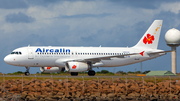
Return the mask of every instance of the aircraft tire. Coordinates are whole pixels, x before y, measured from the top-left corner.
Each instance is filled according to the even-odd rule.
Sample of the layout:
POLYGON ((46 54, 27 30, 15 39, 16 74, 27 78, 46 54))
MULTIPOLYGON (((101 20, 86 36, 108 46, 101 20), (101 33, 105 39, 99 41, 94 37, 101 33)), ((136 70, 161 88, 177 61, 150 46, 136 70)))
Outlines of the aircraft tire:
POLYGON ((95 71, 93 70, 89 70, 88 73, 89 76, 94 76, 95 75, 95 71))
POLYGON ((61 68, 63 69, 60 71, 64 72, 65 70, 65 68, 61 68))
POLYGON ((25 75, 28 76, 31 74, 29 72, 25 72, 25 75))
POLYGON ((71 72, 71 76, 78 76, 78 72, 71 72))

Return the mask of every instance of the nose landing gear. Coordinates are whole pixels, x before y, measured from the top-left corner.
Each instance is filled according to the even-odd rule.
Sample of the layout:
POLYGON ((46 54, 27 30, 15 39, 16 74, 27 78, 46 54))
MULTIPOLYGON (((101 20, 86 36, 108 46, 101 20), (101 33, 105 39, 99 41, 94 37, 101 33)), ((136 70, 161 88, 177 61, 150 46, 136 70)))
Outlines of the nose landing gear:
POLYGON ((28 76, 30 75, 29 71, 30 67, 26 67, 26 70, 25 75, 28 76))

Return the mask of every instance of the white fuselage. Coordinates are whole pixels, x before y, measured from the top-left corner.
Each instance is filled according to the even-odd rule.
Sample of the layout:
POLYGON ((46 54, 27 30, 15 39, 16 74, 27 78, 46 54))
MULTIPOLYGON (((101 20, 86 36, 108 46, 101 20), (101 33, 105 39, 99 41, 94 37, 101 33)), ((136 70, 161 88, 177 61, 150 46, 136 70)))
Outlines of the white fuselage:
POLYGON ((4 59, 5 62, 11 65, 17 66, 30 67, 49 67, 47 66, 54 67, 65 67, 65 62, 70 61, 79 60, 77 61, 90 58, 91 59, 95 59, 99 57, 104 57, 116 55, 120 57, 113 57, 109 59, 101 59, 101 60, 97 62, 92 64, 93 67, 114 67, 127 65, 143 61, 158 57, 165 54, 158 54, 150 55, 146 54, 149 52, 153 52, 162 51, 160 50, 154 49, 156 50, 150 49, 137 48, 131 47, 133 48, 124 47, 126 48, 110 47, 50 47, 44 47, 38 46, 34 47, 30 46, 32 47, 24 47, 13 50, 14 53, 7 55, 4 59), (139 53, 141 52, 144 51, 143 56, 141 54, 131 55, 121 57, 121 55, 135 53, 139 53), (19 53, 20 51, 21 53, 21 54, 19 53))
POLYGON ((40 67, 41 72, 58 72, 63 71, 64 67, 66 71, 71 72, 72 77, 73 75, 77 76, 79 72, 88 71, 88 75, 90 76, 94 76, 96 72, 92 70, 92 67, 114 67, 127 65, 147 60, 152 59, 165 54, 168 51, 158 50, 157 48, 162 25, 162 20, 155 20, 144 34, 136 45, 130 48, 110 47, 50 47, 52 46, 46 47, 41 46, 31 47, 24 47, 15 49, 12 53, 4 58, 5 62, 11 65, 20 66, 26 67, 27 71, 26 69, 25 75, 29 75, 29 67, 40 67))

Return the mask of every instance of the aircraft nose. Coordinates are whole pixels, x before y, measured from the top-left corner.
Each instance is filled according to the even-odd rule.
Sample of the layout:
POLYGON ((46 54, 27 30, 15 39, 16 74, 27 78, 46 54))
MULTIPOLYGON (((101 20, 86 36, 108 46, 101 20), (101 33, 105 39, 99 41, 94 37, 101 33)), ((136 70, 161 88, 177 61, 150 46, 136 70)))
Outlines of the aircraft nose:
POLYGON ((8 63, 8 59, 9 60, 7 55, 4 59, 4 62, 8 63))
POLYGON ((5 63, 10 64, 12 59, 11 59, 9 55, 8 55, 4 58, 4 62, 7 62, 5 63))

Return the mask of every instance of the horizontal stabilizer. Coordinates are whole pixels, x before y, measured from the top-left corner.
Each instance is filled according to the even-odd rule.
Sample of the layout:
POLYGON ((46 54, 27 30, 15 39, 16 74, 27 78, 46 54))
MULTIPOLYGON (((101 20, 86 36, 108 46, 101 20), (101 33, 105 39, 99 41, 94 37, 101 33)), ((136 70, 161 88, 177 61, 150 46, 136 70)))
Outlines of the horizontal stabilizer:
POLYGON ((172 50, 168 50, 170 51, 166 51, 154 52, 147 52, 147 54, 151 55, 155 54, 164 53, 172 52, 172 50))

